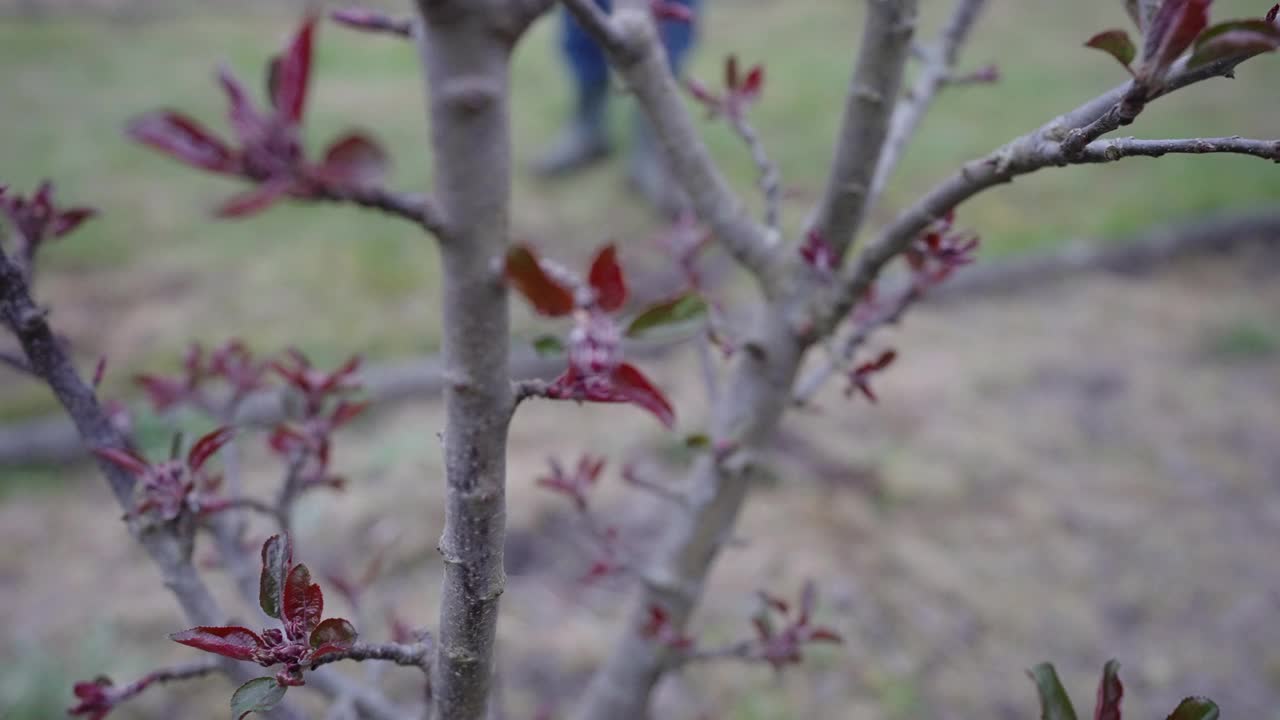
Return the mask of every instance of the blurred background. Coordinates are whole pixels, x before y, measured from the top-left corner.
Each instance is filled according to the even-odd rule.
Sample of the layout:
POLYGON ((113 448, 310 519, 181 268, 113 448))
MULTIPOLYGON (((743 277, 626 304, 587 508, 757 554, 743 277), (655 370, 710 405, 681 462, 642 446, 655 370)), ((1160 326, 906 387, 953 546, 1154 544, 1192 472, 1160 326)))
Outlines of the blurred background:
MULTIPOLYGON (((1160 228, 1213 228, 1245 215, 1264 218, 1231 253, 1164 261, 1139 273, 1077 272, 999 293, 970 293, 923 307, 874 343, 899 349, 899 362, 878 382, 879 405, 844 399, 834 383, 813 408, 790 417, 735 545, 718 565, 694 630, 710 644, 748 637, 758 589, 795 598, 805 578, 819 583, 823 621, 844 633, 844 646, 814 650, 804 665, 777 677, 765 667, 710 665, 663 684, 660 718, 1033 718, 1037 706, 1024 668, 1051 659, 1085 713, 1103 662, 1120 658, 1129 717, 1162 717, 1186 694, 1211 694, 1229 717, 1280 720, 1280 442, 1280 263, 1274 247, 1280 168, 1254 158, 1186 156, 1042 172, 990 192, 961 209, 959 223, 982 234, 982 265, 1005 263, 1090 242, 1119 247, 1160 228)), ((174 424, 199 432, 200 419, 150 414, 130 379, 138 372, 176 374, 186 344, 241 338, 262 354, 297 345, 324 367, 361 352, 371 370, 430 357, 439 347, 436 250, 413 226, 348 207, 283 205, 245 222, 210 222, 209 211, 235 185, 191 171, 123 139, 128 118, 158 107, 182 108, 222 131, 224 107, 212 73, 220 61, 252 80, 295 25, 303 6, 286 2, 159 0, 0 0, 0 179, 22 193, 53 177, 63 203, 96 205, 103 216, 43 251, 38 292, 87 369, 102 354, 110 359, 103 394, 130 401, 141 441, 161 453, 174 424)), ((151 566, 127 536, 103 481, 84 465, 19 449, 57 441, 56 407, 47 390, 0 366, 0 446, 17 447, 0 471, 0 719, 58 718, 70 703, 70 682, 104 672, 125 681, 161 662, 190 656, 164 636, 185 626, 151 566)), ((502 702, 513 719, 547 706, 559 718, 605 651, 624 583, 576 584, 589 562, 572 511, 533 484, 552 455, 571 463, 585 448, 610 458, 600 506, 640 549, 654 536, 653 504, 617 480, 624 461, 673 482, 690 459, 679 438, 700 431, 707 407, 693 355, 673 351, 641 362, 678 403, 681 432, 669 436, 634 408, 535 404, 521 410, 512 428, 509 576, 500 631, 502 702)), ((356 574, 377 553, 383 570, 357 624, 368 639, 386 638, 388 616, 426 627, 435 622, 441 504, 440 404, 427 394, 419 401, 382 404, 342 437, 336 463, 350 485, 344 494, 312 494, 301 507, 297 542, 309 564, 356 574)), ((995 63, 1001 80, 943 93, 873 218, 880 223, 957 166, 1126 79, 1112 59, 1080 46, 1094 32, 1128 23, 1117 1, 993 2, 960 63, 963 71, 995 63)), ((861 21, 861 4, 834 0, 710 0, 691 76, 716 83, 727 52, 768 68, 764 97, 751 116, 782 171, 785 224, 797 231, 822 188, 861 21)), ((537 182, 523 170, 560 126, 571 97, 549 18, 519 47, 514 70, 515 234, 577 267, 601 241, 618 239, 627 266, 662 268, 662 223, 625 187, 622 155, 567 181, 537 182)), ((370 130, 394 151, 393 187, 416 191, 431 187, 420 76, 407 43, 322 27, 307 131, 313 148, 352 125, 370 130)), ((1279 57, 1247 62, 1234 81, 1209 81, 1154 104, 1126 134, 1157 137, 1280 134, 1279 57)), ((117 712, 122 719, 220 716, 230 687, 216 680, 151 692, 117 712)), ((705 138, 743 194, 754 198, 752 161, 726 126, 706 121, 705 138)), ((255 438, 249 450, 250 488, 268 492, 281 471, 255 438)), ((1255 0, 1218 0, 1214 18, 1258 17, 1268 9, 1255 0)), ((923 37, 930 37, 951 3, 922 0, 923 37)), ((518 346, 549 328, 516 307, 518 346)), ((615 136, 625 141, 629 109, 615 102, 615 136)), ((391 687, 414 681, 408 670, 385 676, 391 687)))

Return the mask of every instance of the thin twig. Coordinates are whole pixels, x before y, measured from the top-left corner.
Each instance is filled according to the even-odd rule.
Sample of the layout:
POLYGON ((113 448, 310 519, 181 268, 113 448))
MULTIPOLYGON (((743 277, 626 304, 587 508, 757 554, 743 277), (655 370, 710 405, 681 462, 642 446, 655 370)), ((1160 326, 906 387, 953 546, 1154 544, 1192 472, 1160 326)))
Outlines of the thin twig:
POLYGON ((19 355, 6 352, 0 352, 0 364, 8 367, 18 372, 38 377, 30 365, 25 358, 19 355))
POLYGON ((925 62, 907 96, 895 108, 874 177, 871 190, 871 203, 875 203, 880 196, 940 90, 951 82, 960 52, 988 0, 956 0, 950 19, 939 35, 934 48, 919 52, 925 62))
POLYGON ((797 382, 793 394, 792 403, 797 406, 806 406, 833 375, 846 369, 858 350, 878 329, 899 323, 906 311, 922 299, 925 294, 917 283, 908 282, 906 287, 894 294, 893 300, 872 317, 858 324, 850 334, 838 343, 838 349, 833 349, 824 363, 797 382))
POLYGON ((747 146, 758 171, 758 184, 764 196, 765 202, 764 222, 767 227, 776 233, 780 231, 781 195, 780 174, 777 165, 768 156, 763 143, 755 129, 746 119, 744 113, 729 113, 729 124, 747 146))
POLYGON ((383 188, 375 187, 362 188, 355 187, 341 189, 325 188, 325 199, 335 202, 345 202, 406 219, 418 225, 431 234, 441 239, 447 237, 448 231, 447 219, 438 204, 429 196, 400 193, 383 188))
POLYGON ((1249 139, 1233 136, 1231 137, 1175 139, 1148 139, 1126 138, 1096 141, 1086 146, 1073 162, 1082 163, 1100 163, 1111 162, 1128 157, 1159 157, 1169 154, 1199 154, 1222 153, 1247 155, 1280 162, 1280 140, 1249 139))
POLYGON ((385 661, 401 666, 418 668, 429 677, 431 665, 431 655, 434 649, 432 642, 422 642, 411 644, 391 643, 371 644, 357 641, 351 648, 326 654, 315 660, 311 665, 312 669, 325 665, 345 660, 362 661, 385 661))

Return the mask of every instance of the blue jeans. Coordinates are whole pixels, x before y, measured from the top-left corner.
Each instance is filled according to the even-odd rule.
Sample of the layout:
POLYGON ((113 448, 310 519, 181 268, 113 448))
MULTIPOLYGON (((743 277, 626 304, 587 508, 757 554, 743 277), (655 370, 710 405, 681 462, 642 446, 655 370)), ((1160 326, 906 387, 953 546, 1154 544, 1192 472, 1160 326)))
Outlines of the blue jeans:
MULTIPOLYGON (((605 54, 567 11, 562 11, 563 23, 562 49, 567 59, 576 84, 580 100, 607 92, 609 73, 605 54)), ((674 72, 679 74, 688 55, 696 41, 695 23, 670 20, 660 21, 659 31, 674 72)), ((701 0, 675 0, 679 4, 689 7, 696 13, 701 0)), ((611 0, 595 0, 603 9, 610 10, 611 0)))

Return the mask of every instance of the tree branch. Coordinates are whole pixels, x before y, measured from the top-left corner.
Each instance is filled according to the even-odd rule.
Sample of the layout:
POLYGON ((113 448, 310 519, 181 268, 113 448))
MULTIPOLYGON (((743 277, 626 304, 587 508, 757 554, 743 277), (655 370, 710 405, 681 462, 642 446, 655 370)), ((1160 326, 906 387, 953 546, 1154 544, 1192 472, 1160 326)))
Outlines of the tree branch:
POLYGON ((324 188, 325 199, 335 202, 344 202, 403 218, 418 225, 427 232, 439 238, 447 236, 448 230, 446 218, 442 210, 431 197, 423 195, 413 195, 376 187, 364 188, 355 187, 342 189, 324 188))
POLYGON ((411 644, 392 643, 374 644, 358 642, 348 649, 323 655, 312 664, 312 669, 328 664, 345 660, 364 661, 385 661, 407 667, 417 667, 424 673, 430 676, 432 645, 425 642, 411 644))
POLYGON ((926 54, 926 60, 912 88, 904 99, 900 101, 894 111, 872 183, 870 203, 874 203, 880 196, 940 90, 951 82, 960 52, 967 40, 973 27, 986 4, 987 0, 956 0, 950 19, 940 33, 936 45, 926 54))
POLYGON ((1280 139, 1274 140, 1249 139, 1234 137, 1176 139, 1148 139, 1126 138, 1096 141, 1087 145, 1073 162, 1082 163, 1099 163, 1112 162, 1128 157, 1161 157, 1168 154, 1202 154, 1219 153, 1242 154, 1280 162, 1280 139))
POLYGON ((898 100, 915 27, 917 0, 872 0, 869 4, 862 41, 846 100, 844 114, 829 178, 810 227, 831 246, 837 258, 841 258, 852 243, 861 225, 872 196, 872 185, 889 130, 890 117, 898 100))
POLYGON ((747 146, 759 175, 758 183, 765 200, 765 209, 764 222, 766 227, 775 234, 780 232, 781 190, 780 174, 777 165, 768 157, 763 142, 753 127, 746 119, 744 113, 734 113, 729 115, 729 124, 747 146))
POLYGON ((510 233, 510 190, 509 63, 513 40, 510 14, 522 9, 474 0, 416 0, 422 26, 419 47, 427 89, 437 199, 450 222, 440 244, 443 263, 444 360, 447 378, 444 441, 446 488, 445 527, 438 547, 444 566, 437 653, 432 678, 436 716, 453 720, 484 719, 491 685, 499 599, 504 590, 505 484, 506 442, 512 404, 509 364, 508 294, 497 267, 506 250, 510 233))
POLYGON ((777 282, 778 264, 775 259, 780 244, 777 238, 751 218, 745 205, 732 190, 712 159, 694 123, 647 12, 631 9, 620 9, 611 17, 603 13, 592 0, 562 0, 564 4, 607 53, 612 64, 624 78, 654 129, 668 163, 700 218, 711 227, 717 239, 739 263, 749 270, 767 293, 772 294, 777 282))
MULTIPOLYGON (((999 148, 988 155, 965 164, 961 169, 928 192, 881 231, 877 240, 862 251, 855 262, 847 266, 830 294, 817 310, 814 325, 820 338, 830 334, 872 284, 885 265, 905 250, 924 229, 966 200, 990 188, 1046 167, 1067 165, 1084 161, 1082 156, 1070 157, 1064 149, 1065 139, 1077 136, 1073 131, 1091 126, 1111 114, 1131 96, 1138 83, 1130 82, 1095 98, 999 148)), ((1149 102, 1188 85, 1214 77, 1229 75, 1246 56, 1223 60, 1188 71, 1183 63, 1144 102, 1149 102)), ((1092 153, 1099 156, 1104 148, 1098 146, 1092 153)))

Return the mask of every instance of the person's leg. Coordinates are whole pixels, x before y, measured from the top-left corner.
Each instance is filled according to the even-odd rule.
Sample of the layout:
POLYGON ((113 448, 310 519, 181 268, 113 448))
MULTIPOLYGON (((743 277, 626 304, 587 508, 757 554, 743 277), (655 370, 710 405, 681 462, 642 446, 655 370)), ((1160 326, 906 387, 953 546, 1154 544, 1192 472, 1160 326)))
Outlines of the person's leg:
MULTIPOLYGON (((687 199, 670 177, 668 170, 662 158, 657 139, 650 124, 638 108, 634 111, 632 144, 628 165, 628 177, 633 186, 662 212, 675 215, 687 208, 687 199)), ((694 22, 667 20, 660 23, 659 31, 673 72, 677 77, 681 76, 687 60, 696 43, 697 23, 696 18, 694 22)), ((678 0, 679 4, 687 6, 697 15, 700 4, 699 0, 678 0)))
MULTIPOLYGON (((580 26, 569 12, 562 10, 562 39, 561 48, 574 83, 574 109, 567 125, 547 152, 534 163, 534 171, 544 175, 556 175, 569 173, 608 155, 607 110, 610 78, 607 62, 603 52, 580 26)), ((598 4, 608 10, 610 0, 597 0, 598 4)))

